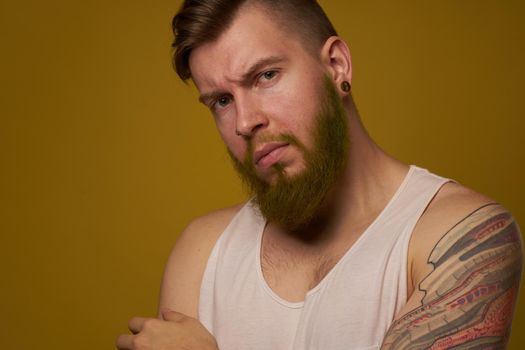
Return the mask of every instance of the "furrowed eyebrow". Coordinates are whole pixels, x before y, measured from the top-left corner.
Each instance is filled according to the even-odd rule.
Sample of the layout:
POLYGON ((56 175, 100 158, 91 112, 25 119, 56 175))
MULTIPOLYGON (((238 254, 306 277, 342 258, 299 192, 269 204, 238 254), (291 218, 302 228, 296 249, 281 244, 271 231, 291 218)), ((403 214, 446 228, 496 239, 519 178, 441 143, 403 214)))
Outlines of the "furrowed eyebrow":
MULTIPOLYGON (((268 66, 286 61, 286 58, 282 56, 270 56, 258 60, 244 73, 239 81, 241 85, 245 85, 249 84, 252 79, 252 77, 264 68, 268 66)), ((213 100, 221 96, 226 94, 226 92, 220 91, 211 91, 213 92, 202 94, 199 98, 199 102, 200 102, 206 105, 208 101, 213 100)))
POLYGON ((199 102, 206 105, 208 104, 208 101, 210 101, 214 100, 220 96, 224 95, 225 93, 226 92, 216 91, 214 92, 203 94, 199 97, 199 102))
POLYGON ((268 66, 286 61, 285 57, 281 56, 271 56, 269 57, 263 58, 255 62, 242 76, 242 77, 241 81, 245 83, 246 82, 250 80, 259 71, 268 66))

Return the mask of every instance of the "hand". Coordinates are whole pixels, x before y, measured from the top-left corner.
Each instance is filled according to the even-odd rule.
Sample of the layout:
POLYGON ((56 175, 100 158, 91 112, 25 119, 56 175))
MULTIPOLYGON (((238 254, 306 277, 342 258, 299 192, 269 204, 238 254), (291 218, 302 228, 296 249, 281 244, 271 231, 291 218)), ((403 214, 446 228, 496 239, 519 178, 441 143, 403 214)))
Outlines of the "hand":
POLYGON ((188 349, 211 350, 219 350, 215 338, 204 327, 198 320, 174 311, 169 310, 162 313, 163 319, 134 317, 129 322, 129 328, 134 335, 122 335, 118 337, 116 344, 118 349, 123 350, 167 350, 188 349))

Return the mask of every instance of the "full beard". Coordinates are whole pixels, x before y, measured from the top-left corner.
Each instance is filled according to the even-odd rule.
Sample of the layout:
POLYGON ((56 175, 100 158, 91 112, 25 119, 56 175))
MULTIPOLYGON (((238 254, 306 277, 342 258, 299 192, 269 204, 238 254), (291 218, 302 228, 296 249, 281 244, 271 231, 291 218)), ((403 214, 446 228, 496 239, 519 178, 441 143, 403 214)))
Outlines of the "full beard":
POLYGON ((251 194, 255 196, 255 201, 265 219, 290 231, 300 231, 311 223, 326 204, 330 192, 335 186, 345 168, 350 142, 346 115, 344 107, 335 87, 329 78, 325 76, 324 89, 324 95, 321 100, 321 107, 315 119, 315 123, 312 133, 314 144, 311 150, 306 148, 293 134, 280 134, 271 141, 282 141, 298 148, 303 154, 305 169, 297 175, 287 176, 285 166, 279 162, 271 166, 277 175, 277 181, 273 184, 269 184, 258 175, 253 160, 253 144, 249 142, 247 156, 242 162, 237 159, 229 152, 235 168, 251 194))

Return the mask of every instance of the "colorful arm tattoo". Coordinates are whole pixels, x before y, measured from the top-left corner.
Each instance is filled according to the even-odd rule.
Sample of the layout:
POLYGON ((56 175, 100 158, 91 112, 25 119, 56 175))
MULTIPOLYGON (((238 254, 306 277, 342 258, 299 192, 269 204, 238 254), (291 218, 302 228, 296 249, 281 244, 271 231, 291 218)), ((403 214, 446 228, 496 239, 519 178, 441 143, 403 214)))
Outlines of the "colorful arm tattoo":
POLYGON ((509 213, 502 210, 500 206, 492 204, 477 209, 447 232, 433 248, 428 261, 434 267, 419 285, 419 290, 425 293, 420 306, 397 319, 386 334, 382 349, 504 349, 507 343, 521 275, 522 261, 522 248, 519 228, 509 213))

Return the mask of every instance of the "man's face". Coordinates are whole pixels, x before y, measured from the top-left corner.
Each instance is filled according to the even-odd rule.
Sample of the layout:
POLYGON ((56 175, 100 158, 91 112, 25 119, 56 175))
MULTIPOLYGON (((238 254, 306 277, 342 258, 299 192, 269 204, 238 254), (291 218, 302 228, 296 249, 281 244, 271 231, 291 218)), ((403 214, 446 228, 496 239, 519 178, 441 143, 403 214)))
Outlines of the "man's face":
POLYGON ((307 147, 311 147, 313 142, 310 137, 315 115, 319 109, 319 97, 322 90, 324 73, 318 59, 305 51, 295 36, 282 31, 262 10, 250 6, 242 8, 230 27, 215 41, 196 48, 190 56, 190 66, 193 79, 201 95, 201 101, 211 109, 221 136, 227 147, 236 158, 241 160, 245 158, 249 142, 253 145, 254 159, 258 174, 269 182, 275 181, 277 177, 272 167, 278 160, 284 167, 287 175, 297 174, 305 167, 301 150, 292 145, 270 141, 278 134, 292 134, 307 147), (242 137, 235 133, 240 132, 242 137))
POLYGON ((305 164, 305 168, 302 172, 291 177, 285 174, 285 168, 278 162, 272 166, 279 178, 274 184, 269 184, 258 175, 254 165, 252 153, 248 152, 243 162, 239 161, 230 153, 234 165, 244 182, 255 196, 256 201, 262 213, 267 220, 278 224, 282 227, 292 231, 300 230, 310 223, 319 213, 330 193, 334 189, 345 167, 349 146, 349 139, 346 113, 339 96, 331 80, 326 77, 325 88, 320 109, 316 117, 312 137, 314 141, 312 149, 307 149, 294 135, 282 134, 275 138, 275 142, 284 142, 299 148, 302 152, 305 164))
POLYGON ((305 172, 306 167, 311 165, 309 159, 318 147, 316 136, 320 125, 318 120, 323 114, 320 102, 326 102, 328 96, 335 97, 327 92, 324 71, 319 59, 305 50, 296 36, 284 32, 264 11, 252 6, 242 8, 230 27, 215 41, 196 48, 189 59, 193 79, 201 95, 201 101, 211 109, 218 129, 230 153, 238 165, 249 162, 249 172, 263 184, 274 186, 294 178, 305 172))

